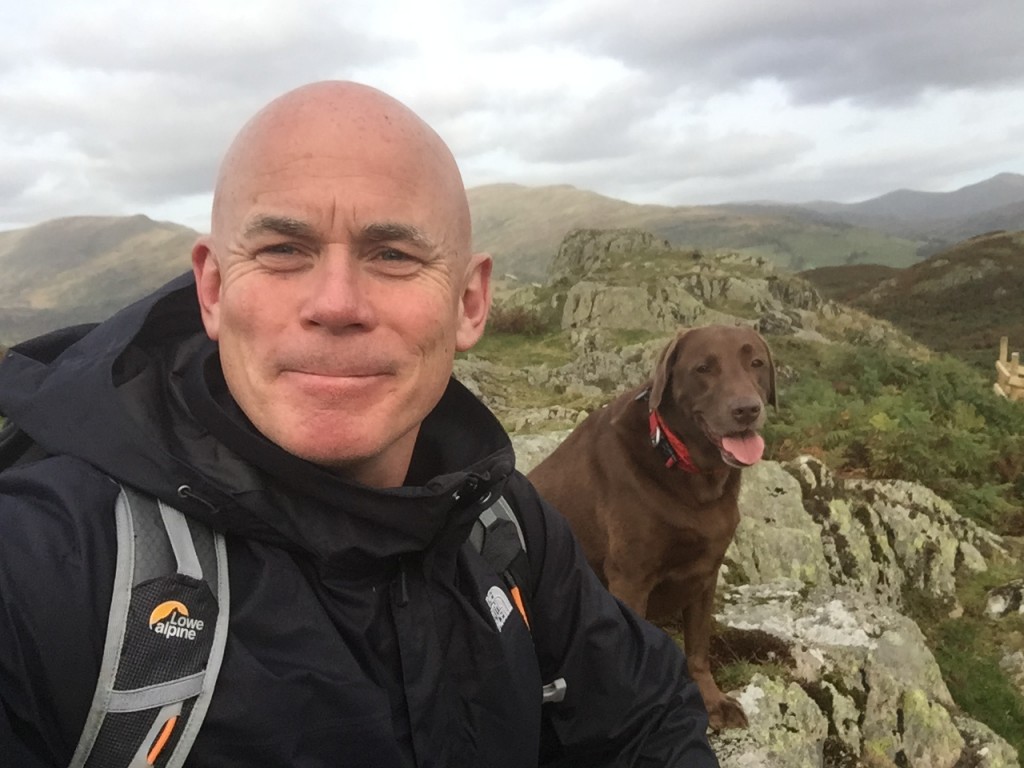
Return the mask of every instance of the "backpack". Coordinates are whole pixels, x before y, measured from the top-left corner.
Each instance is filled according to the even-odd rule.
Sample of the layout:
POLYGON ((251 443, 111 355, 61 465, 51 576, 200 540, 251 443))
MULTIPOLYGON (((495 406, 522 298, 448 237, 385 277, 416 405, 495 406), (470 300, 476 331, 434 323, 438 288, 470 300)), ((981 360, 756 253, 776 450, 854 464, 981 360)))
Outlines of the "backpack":
MULTIPOLYGON (((117 542, 117 560, 103 658, 91 707, 70 768, 148 767, 181 768, 206 715, 223 658, 230 610, 227 551, 223 536, 159 500, 121 484, 114 508, 117 542)), ((515 511, 501 496, 475 522, 468 539, 485 560, 503 578, 527 626, 531 626, 525 596, 529 594, 529 568, 524 537, 515 511)), ((9 421, 0 432, 0 469, 47 456, 43 450, 9 421)), ((566 682, 560 678, 542 688, 542 702, 562 701, 566 682)))

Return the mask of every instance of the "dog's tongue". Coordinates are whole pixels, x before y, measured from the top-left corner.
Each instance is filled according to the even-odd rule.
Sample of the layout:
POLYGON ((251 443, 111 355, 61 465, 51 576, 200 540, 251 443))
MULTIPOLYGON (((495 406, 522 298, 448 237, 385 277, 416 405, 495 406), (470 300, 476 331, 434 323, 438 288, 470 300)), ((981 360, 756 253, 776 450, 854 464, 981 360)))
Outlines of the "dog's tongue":
POLYGON ((740 436, 726 436, 722 438, 722 447, 738 462, 748 466, 757 463, 762 457, 765 446, 763 438, 757 433, 751 432, 740 436))

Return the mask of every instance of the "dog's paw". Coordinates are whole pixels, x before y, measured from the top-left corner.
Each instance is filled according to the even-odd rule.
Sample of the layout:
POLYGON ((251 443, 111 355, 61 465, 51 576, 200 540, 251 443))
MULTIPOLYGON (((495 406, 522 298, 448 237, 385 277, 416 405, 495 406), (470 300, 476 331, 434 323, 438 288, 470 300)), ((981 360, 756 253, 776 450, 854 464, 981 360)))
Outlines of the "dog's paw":
POLYGON ((708 710, 710 728, 720 730, 727 728, 747 728, 749 724, 747 717, 740 703, 734 697, 724 696, 719 702, 708 710))

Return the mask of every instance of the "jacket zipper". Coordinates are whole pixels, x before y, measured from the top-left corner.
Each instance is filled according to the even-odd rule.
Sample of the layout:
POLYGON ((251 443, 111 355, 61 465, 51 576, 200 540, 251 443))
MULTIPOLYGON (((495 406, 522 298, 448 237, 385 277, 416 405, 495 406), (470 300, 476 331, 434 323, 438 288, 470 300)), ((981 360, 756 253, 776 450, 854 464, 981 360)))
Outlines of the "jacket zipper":
POLYGON ((408 589, 406 569, 405 562, 403 557, 399 557, 398 562, 398 571, 397 586, 398 594, 396 600, 398 607, 406 607, 410 601, 408 589))

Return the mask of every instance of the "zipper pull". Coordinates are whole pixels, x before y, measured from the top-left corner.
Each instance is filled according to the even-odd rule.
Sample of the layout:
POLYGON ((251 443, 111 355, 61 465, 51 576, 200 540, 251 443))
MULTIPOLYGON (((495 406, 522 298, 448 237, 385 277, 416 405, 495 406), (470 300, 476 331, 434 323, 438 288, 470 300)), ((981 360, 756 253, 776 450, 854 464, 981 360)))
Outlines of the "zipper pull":
POLYGON ((217 507, 204 497, 196 493, 189 484, 182 484, 177 489, 177 495, 181 498, 187 500, 192 500, 201 504, 211 511, 210 512, 216 515, 220 512, 217 507))
POLYGON ((408 589, 405 564, 403 559, 399 557, 398 567, 397 588, 398 592, 397 599, 397 603, 399 607, 405 607, 410 601, 408 589))

